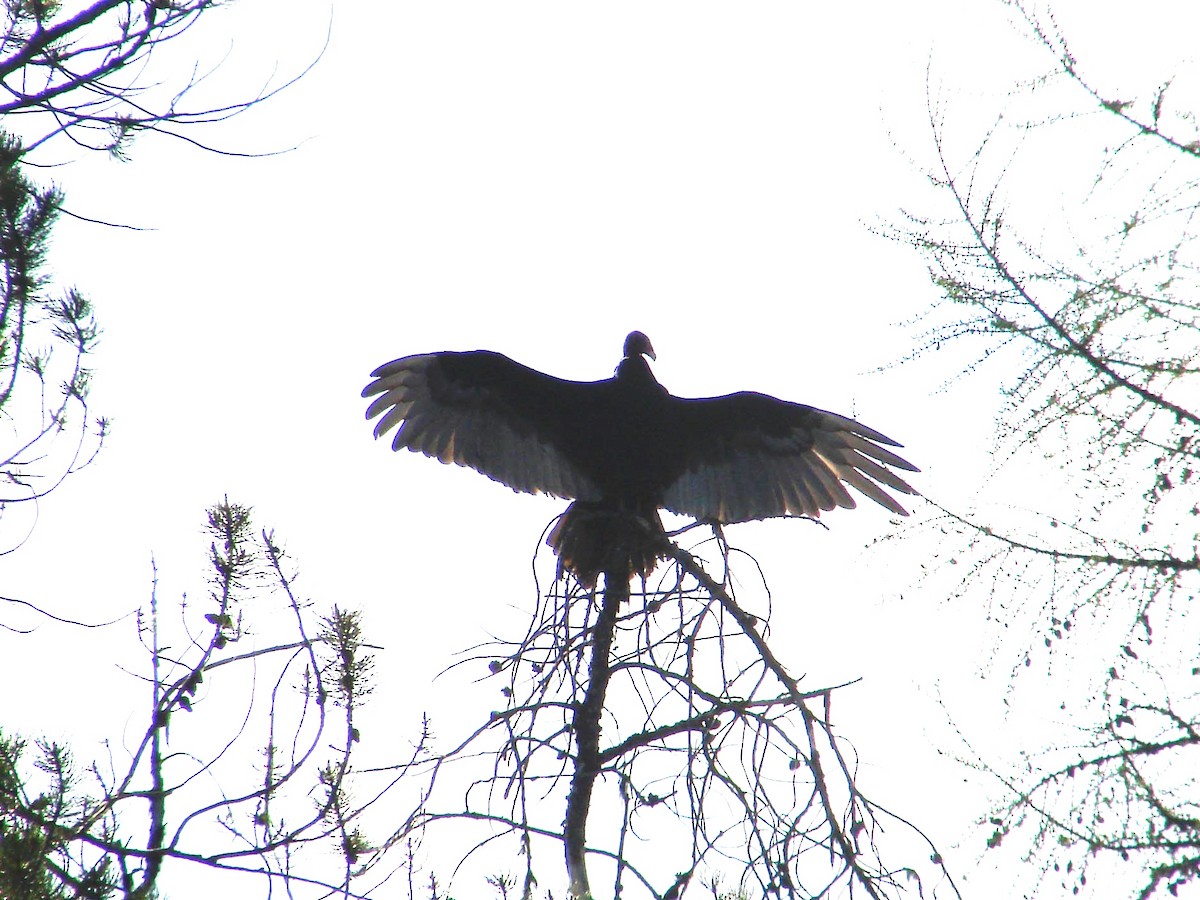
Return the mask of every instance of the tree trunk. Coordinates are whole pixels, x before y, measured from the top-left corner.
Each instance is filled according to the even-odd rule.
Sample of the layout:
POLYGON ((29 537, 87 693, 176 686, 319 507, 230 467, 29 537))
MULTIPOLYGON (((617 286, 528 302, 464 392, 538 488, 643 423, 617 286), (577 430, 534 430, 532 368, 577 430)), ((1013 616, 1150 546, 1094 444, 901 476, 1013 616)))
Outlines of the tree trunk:
POLYGON ((595 782, 601 767, 601 720, 611 669, 611 650, 620 604, 629 597, 630 573, 606 571, 604 575, 604 594, 601 609, 592 633, 592 652, 584 701, 576 706, 573 723, 576 749, 575 762, 567 803, 564 831, 566 864, 570 882, 569 895, 573 900, 582 900, 591 896, 586 866, 586 823, 595 782))

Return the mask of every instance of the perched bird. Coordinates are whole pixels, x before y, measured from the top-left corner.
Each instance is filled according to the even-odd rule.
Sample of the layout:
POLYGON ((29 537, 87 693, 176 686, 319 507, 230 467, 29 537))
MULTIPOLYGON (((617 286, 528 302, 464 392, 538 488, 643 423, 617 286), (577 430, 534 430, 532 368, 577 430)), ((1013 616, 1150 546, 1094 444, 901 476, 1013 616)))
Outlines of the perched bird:
POLYGON ((847 485, 898 515, 908 513, 884 488, 907 494, 918 493, 891 469, 920 471, 885 446, 900 447, 896 441, 849 418, 750 391, 696 400, 672 396, 655 378, 647 361, 657 359, 649 339, 637 330, 626 337, 623 357, 612 378, 593 382, 568 381, 538 372, 493 351, 443 352, 405 357, 378 367, 362 396, 374 398, 365 415, 378 418, 376 438, 398 427, 391 444, 474 469, 515 490, 574 500, 547 539, 562 563, 590 588, 602 571, 607 578, 649 575, 666 544, 658 509, 722 524, 787 515, 816 517, 823 511, 856 506, 847 485))

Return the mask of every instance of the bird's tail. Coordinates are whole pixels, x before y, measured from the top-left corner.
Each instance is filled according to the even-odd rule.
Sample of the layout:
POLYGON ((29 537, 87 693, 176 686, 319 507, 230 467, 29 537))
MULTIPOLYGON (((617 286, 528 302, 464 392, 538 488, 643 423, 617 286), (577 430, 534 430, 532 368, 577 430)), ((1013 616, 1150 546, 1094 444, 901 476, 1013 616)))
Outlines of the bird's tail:
POLYGON ((572 572, 584 587, 595 588, 600 572, 604 572, 607 579, 622 579, 626 584, 635 576, 647 577, 653 570, 666 545, 666 537, 661 520, 656 509, 647 514, 615 509, 602 503, 575 500, 560 517, 546 541, 559 558, 560 569, 572 572))

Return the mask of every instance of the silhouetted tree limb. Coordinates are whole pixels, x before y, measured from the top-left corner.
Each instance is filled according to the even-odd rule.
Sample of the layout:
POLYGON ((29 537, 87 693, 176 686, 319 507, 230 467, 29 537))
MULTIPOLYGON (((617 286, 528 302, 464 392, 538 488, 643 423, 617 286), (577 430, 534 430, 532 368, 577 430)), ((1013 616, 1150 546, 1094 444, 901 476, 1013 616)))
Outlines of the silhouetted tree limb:
MULTIPOLYGON (((170 42, 180 39, 207 13, 222 5, 212 0, 98 0, 79 8, 60 2, 14 2, 5 3, 6 19, 0 39, 0 118, 5 118, 10 131, 19 128, 10 117, 20 116, 19 130, 30 153, 60 135, 82 149, 101 150, 123 158, 132 139, 142 131, 174 136, 205 150, 215 150, 191 134, 193 126, 226 120, 277 94, 303 76, 315 62, 279 85, 265 84, 234 100, 223 99, 216 103, 190 102, 217 67, 204 72, 199 63, 181 66, 172 61, 173 74, 160 71, 157 65, 170 42)), ((230 155, 247 155, 217 150, 230 155)))
MULTIPOLYGON (((74 289, 62 294, 52 293, 44 269, 52 226, 62 197, 55 189, 38 189, 22 175, 21 161, 24 151, 19 142, 0 131, 0 415, 5 422, 4 437, 0 439, 0 522, 26 507, 35 511, 37 501, 57 488, 71 474, 87 466, 99 452, 109 428, 105 418, 91 420, 88 399, 91 374, 84 364, 99 335, 90 304, 74 289)), ((21 545, 36 517, 35 512, 7 529, 0 543, 0 556, 21 545)))
POLYGON ((439 846, 459 844, 463 863, 505 836, 514 840, 525 871, 513 884, 544 885, 541 845, 557 844, 566 858, 570 896, 628 895, 636 887, 649 897, 682 896, 691 881, 716 882, 732 871, 746 896, 827 897, 845 889, 872 897, 895 897, 919 883, 931 894, 957 895, 952 881, 939 864, 894 868, 879 862, 881 821, 898 823, 927 848, 924 858, 941 859, 920 833, 867 798, 857 784, 856 761, 825 715, 836 686, 804 690, 773 652, 766 637, 769 613, 749 613, 732 594, 725 541, 718 531, 713 542, 725 578, 712 578, 696 557, 673 546, 663 550, 672 563, 659 569, 653 589, 628 590, 628 579, 606 574, 603 591, 585 591, 574 580, 559 579, 541 596, 523 639, 479 646, 455 667, 479 665, 500 682, 505 704, 461 742, 429 758, 421 800, 379 852, 440 830, 439 846), (454 822, 481 826, 477 832, 439 827, 454 822), (597 892, 601 871, 612 887, 597 892))
MULTIPOLYGON (((199 61, 179 59, 188 44, 180 40, 204 15, 220 5, 212 0, 100 0, 84 4, 45 0, 8 0, 0 14, 0 290, 0 446, 0 556, 22 545, 37 520, 37 502, 95 459, 109 430, 108 419, 92 415, 88 400, 91 377, 88 361, 100 333, 89 301, 75 288, 54 289, 46 261, 50 232, 65 200, 59 188, 36 185, 28 173, 56 137, 84 150, 99 150, 125 159, 134 136, 145 131, 164 134, 213 151, 191 133, 199 126, 226 120, 268 99, 300 79, 316 61, 279 85, 268 83, 245 91, 240 98, 202 101, 200 89, 220 66, 205 70, 199 61)), ((98 218, 71 212, 74 217, 97 222, 98 218)), ((253 155, 216 150, 227 155, 253 155)))
MULTIPOLYGON (((164 872, 184 866, 252 874, 285 888, 290 895, 367 897, 375 885, 358 886, 373 876, 358 863, 370 849, 364 816, 396 782, 360 802, 352 796, 353 759, 362 739, 354 716, 371 689, 372 662, 357 615, 334 606, 330 614, 318 618, 295 596, 283 552, 269 532, 255 538, 248 509, 224 501, 209 511, 210 571, 208 600, 195 613, 184 608, 181 627, 172 626, 160 608, 156 575, 148 611, 137 620, 148 658, 146 724, 124 759, 79 769, 65 746, 0 735, 0 895, 44 900, 61 897, 105 896, 137 900, 164 889, 164 872), (251 631, 264 636, 290 617, 293 639, 241 650, 251 631), (272 613, 268 598, 272 592, 283 597, 283 607, 272 613), (262 680, 269 690, 244 692, 262 680)), ((412 758, 396 763, 402 771, 412 758)))
POLYGON ((1020 712, 1020 680, 1038 658, 1082 687, 1061 697, 1061 733, 1032 737, 1014 760, 975 759, 1003 791, 988 822, 988 847, 1014 847, 1032 866, 1038 890, 1081 892, 1091 880, 1105 896, 1175 896, 1200 874, 1200 782, 1191 774, 1200 710, 1195 700, 1195 649, 1200 639, 1191 601, 1197 590, 1200 507, 1193 498, 1200 475, 1200 310, 1194 210, 1200 202, 1200 129, 1194 112, 1178 102, 1198 76, 1195 68, 1169 74, 1152 86, 1105 93, 1050 14, 1013 0, 1015 19, 1050 58, 1050 71, 1013 94, 1005 111, 965 158, 951 152, 946 136, 955 119, 946 101, 929 103, 934 155, 928 174, 945 213, 911 217, 893 233, 923 255, 942 297, 929 312, 925 350, 969 340, 978 353, 970 372, 1008 352, 1017 374, 1005 379, 994 477, 1001 490, 1015 487, 1030 509, 990 502, 986 486, 972 509, 933 505, 923 533, 936 536, 943 567, 930 570, 931 585, 950 579, 950 594, 982 601, 999 626, 996 653, 1016 652, 1006 704, 1020 712), (1052 96, 1062 105, 1049 117, 1038 104, 1052 84, 1071 89, 1052 96), (1036 181, 1022 182, 1024 156, 1038 158, 1036 181), (1066 197, 1042 202, 1047 184, 1061 185, 1066 197), (1064 148, 1073 150, 1066 165, 1050 168, 1064 148), (1044 145, 1059 152, 1037 157, 1044 145))

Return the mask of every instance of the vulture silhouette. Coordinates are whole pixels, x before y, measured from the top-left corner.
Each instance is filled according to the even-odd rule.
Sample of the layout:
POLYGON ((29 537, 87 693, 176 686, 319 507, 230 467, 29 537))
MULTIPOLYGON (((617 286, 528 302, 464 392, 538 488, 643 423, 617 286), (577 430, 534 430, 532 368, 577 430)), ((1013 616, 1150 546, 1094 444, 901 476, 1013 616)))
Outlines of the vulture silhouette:
POLYGON ((908 513, 887 491, 918 494, 894 469, 916 472, 917 468, 887 448, 902 445, 851 418, 751 391, 695 400, 673 396, 655 379, 648 361, 657 358, 648 337, 636 331, 628 335, 614 378, 592 382, 569 381, 541 373, 493 351, 441 352, 401 358, 376 368, 362 396, 375 398, 366 411, 367 419, 380 418, 373 431, 377 438, 396 428, 392 450, 403 448, 474 469, 517 491, 548 494, 573 501, 547 538, 564 567, 590 588, 602 571, 608 579, 648 575, 667 546, 658 509, 720 524, 788 515, 815 517, 836 507, 853 508, 856 504, 847 485, 899 516, 908 513))

